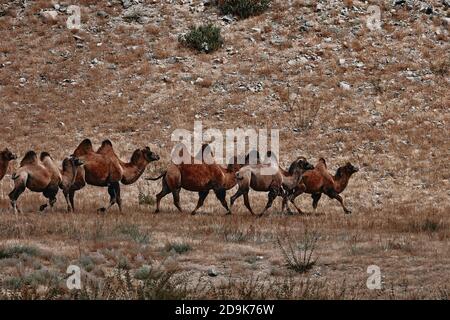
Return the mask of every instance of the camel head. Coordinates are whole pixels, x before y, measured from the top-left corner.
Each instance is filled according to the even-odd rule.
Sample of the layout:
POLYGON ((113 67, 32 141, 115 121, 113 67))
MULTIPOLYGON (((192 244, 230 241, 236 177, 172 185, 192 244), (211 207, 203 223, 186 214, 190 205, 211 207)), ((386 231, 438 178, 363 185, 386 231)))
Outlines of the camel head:
POLYGON ((62 164, 63 170, 64 171, 68 170, 69 169, 78 167, 83 165, 85 163, 77 157, 73 155, 72 155, 69 157, 64 159, 62 164))
POLYGON ((0 158, 5 161, 9 161, 17 159, 17 156, 11 152, 8 148, 5 148, 4 150, 0 152, 0 158))
POLYGON ((346 165, 343 166, 338 168, 335 176, 338 178, 345 175, 349 177, 353 174, 359 171, 359 168, 354 166, 349 162, 347 162, 346 165))
POLYGON ((154 152, 152 152, 148 146, 142 149, 141 150, 141 151, 144 157, 148 162, 157 161, 160 159, 159 155, 158 155, 154 152))
POLYGON ((314 166, 310 163, 309 163, 305 157, 300 156, 292 163, 288 170, 291 174, 296 170, 298 170, 305 171, 314 169, 314 166))

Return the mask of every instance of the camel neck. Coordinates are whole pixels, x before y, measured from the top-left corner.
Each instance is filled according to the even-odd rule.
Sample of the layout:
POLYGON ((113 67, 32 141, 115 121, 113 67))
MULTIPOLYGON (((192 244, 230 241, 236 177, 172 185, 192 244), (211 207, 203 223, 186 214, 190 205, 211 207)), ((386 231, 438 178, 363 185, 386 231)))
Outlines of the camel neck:
POLYGON ((347 185, 349 180, 350 176, 346 175, 342 175, 338 177, 335 176, 334 178, 336 186, 335 187, 337 192, 339 193, 343 192, 347 185))
POLYGON ((0 161, 0 177, 2 177, 6 174, 8 167, 9 161, 6 161, 2 159, 0 161))
POLYGON ((128 163, 123 166, 123 174, 122 183, 127 184, 131 184, 137 181, 144 172, 146 167, 148 163, 145 163, 139 162, 136 164, 128 163))

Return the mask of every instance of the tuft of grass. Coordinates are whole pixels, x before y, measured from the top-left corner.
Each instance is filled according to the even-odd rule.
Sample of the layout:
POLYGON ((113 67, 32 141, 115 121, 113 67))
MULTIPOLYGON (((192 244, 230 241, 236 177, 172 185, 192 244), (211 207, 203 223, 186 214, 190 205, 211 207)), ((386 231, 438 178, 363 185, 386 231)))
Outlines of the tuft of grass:
POLYGON ((141 190, 139 190, 138 197, 138 201, 139 205, 147 205, 151 206, 155 205, 155 199, 150 193, 146 193, 141 190))
POLYGON ((247 17, 258 15, 267 10, 272 0, 221 0, 217 3, 222 14, 226 15, 231 14, 239 17, 240 18, 249 18, 247 17))
POLYGON ((195 26, 191 27, 190 31, 186 34, 180 35, 179 42, 188 47, 196 50, 202 52, 209 53, 215 51, 220 48, 223 44, 223 39, 220 34, 221 30, 220 27, 215 26, 212 24, 207 24, 209 25, 195 26))
POLYGON ((314 232, 310 233, 306 228, 303 235, 303 237, 299 240, 295 240, 288 236, 286 236, 287 243, 284 246, 279 236, 277 238, 277 242, 280 249, 285 260, 286 264, 288 268, 295 271, 299 273, 304 273, 308 271, 316 264, 317 258, 315 260, 313 256, 319 236, 314 232))
POLYGON ((150 237, 148 233, 141 231, 138 225, 130 224, 120 224, 115 228, 115 232, 119 234, 124 235, 128 237, 137 243, 142 244, 148 244, 150 240, 150 237))
POLYGON ((446 224, 442 221, 429 218, 424 219, 426 220, 420 221, 414 221, 410 222, 409 229, 414 232, 425 232, 432 233, 437 232, 446 228, 446 224))
POLYGON ((182 254, 192 250, 192 247, 190 245, 190 244, 182 242, 170 242, 165 245, 165 250, 168 252, 174 251, 178 254, 182 254))
POLYGON ((35 247, 31 246, 23 245, 16 245, 10 247, 4 248, 0 248, 0 259, 4 259, 17 257, 23 254, 26 254, 30 256, 35 256, 39 255, 39 249, 35 247))

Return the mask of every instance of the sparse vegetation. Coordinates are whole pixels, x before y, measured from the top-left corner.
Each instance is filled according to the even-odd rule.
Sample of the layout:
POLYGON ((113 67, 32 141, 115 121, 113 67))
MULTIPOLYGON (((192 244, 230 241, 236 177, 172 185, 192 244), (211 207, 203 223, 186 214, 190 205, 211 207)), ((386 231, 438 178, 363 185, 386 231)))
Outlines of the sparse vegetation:
POLYGON ((218 2, 219 8, 223 14, 230 14, 235 15, 241 18, 248 18, 248 17, 260 14, 268 9, 271 2, 271 0, 219 0, 218 2))
POLYGON ((278 245, 283 255, 286 264, 288 268, 300 273, 304 273, 310 270, 317 262, 317 258, 313 256, 315 252, 317 243, 319 236, 314 232, 310 232, 305 228, 303 236, 300 240, 294 239, 288 235, 283 236, 285 244, 283 242, 278 236, 277 241, 278 245))
POLYGON ((138 226, 134 224, 121 224, 116 227, 115 232, 119 234, 127 236, 133 240, 134 241, 140 244, 148 244, 150 240, 150 235, 147 233, 140 230, 139 226, 138 226))
POLYGON ((178 254, 183 254, 193 249, 189 243, 181 242, 170 242, 166 244, 165 249, 167 252, 171 252, 173 251, 177 253, 178 254))
POLYGON ((190 31, 186 34, 180 35, 179 40, 181 43, 190 48, 195 49, 200 52, 210 53, 220 48, 223 44, 223 40, 220 33, 221 31, 220 27, 215 26, 211 24, 206 25, 196 26, 191 27, 190 31))
POLYGON ((13 246, 9 246, 1 248, 0 249, 0 259, 4 259, 9 258, 18 257, 23 254, 25 254, 31 256, 35 256, 39 254, 39 249, 35 247, 31 246, 23 245, 15 245, 13 246))

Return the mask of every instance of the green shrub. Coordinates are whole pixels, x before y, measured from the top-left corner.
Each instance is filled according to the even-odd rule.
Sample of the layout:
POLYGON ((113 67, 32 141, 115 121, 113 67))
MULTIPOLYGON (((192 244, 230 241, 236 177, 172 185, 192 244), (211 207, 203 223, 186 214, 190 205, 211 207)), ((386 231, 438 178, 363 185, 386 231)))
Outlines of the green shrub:
POLYGON ((271 0, 220 0, 218 4, 219 4, 219 8, 223 14, 227 15, 230 14, 237 16, 241 18, 248 18, 248 17, 260 14, 265 11, 269 7, 271 0))
POLYGON ((188 33, 180 36, 179 39, 180 43, 190 48, 195 49, 201 52, 209 53, 214 51, 220 48, 223 44, 223 40, 220 34, 221 30, 220 27, 217 27, 211 24, 194 27, 191 27, 188 33))

